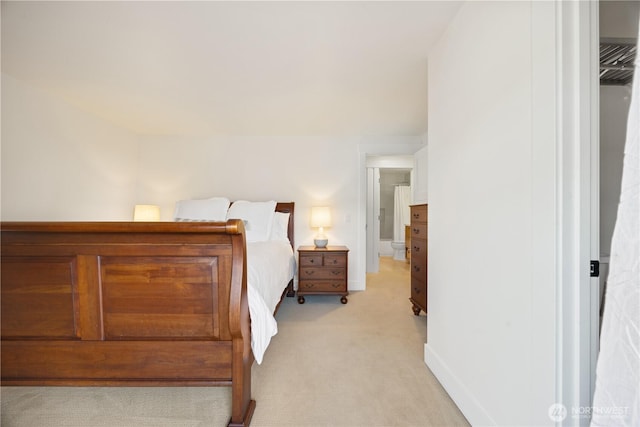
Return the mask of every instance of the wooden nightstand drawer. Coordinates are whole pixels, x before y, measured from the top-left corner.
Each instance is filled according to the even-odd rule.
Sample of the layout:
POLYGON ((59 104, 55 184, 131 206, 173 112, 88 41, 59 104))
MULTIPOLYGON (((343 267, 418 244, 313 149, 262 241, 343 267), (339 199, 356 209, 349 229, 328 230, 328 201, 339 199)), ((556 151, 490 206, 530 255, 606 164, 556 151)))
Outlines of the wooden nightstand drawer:
POLYGON ((299 290, 303 291, 318 292, 346 292, 344 280, 335 281, 329 280, 311 280, 309 281, 305 281, 299 286, 299 290))
POLYGON ((300 258, 300 266, 317 266, 319 267, 323 265, 323 255, 321 254, 306 254, 302 255, 301 253, 300 258))
POLYGON ((299 273, 299 279, 303 280, 307 279, 311 280, 316 279, 331 279, 342 280, 346 279, 346 269, 337 267, 335 268, 323 268, 305 267, 301 267, 299 273))
POLYGON ((344 253, 334 254, 300 254, 300 266, 304 267, 308 266, 327 267, 346 267, 346 257, 344 253))
POLYGON ((341 303, 347 304, 348 286, 348 253, 349 249, 344 246, 330 246, 326 248, 316 248, 312 246, 303 246, 298 249, 299 257, 298 280, 298 302, 302 305, 305 301, 304 295, 327 295, 332 294, 341 296, 341 303))
POLYGON ((346 265, 347 258, 346 258, 345 254, 335 254, 337 255, 329 254, 325 254, 324 259, 324 266, 328 266, 345 267, 346 265))

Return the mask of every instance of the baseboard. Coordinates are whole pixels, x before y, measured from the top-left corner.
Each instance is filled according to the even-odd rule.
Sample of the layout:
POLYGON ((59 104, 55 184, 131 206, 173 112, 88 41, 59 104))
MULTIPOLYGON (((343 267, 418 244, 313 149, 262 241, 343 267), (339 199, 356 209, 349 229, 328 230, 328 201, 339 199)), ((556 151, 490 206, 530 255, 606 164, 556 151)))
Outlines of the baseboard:
POLYGON ((427 343, 425 343, 424 350, 424 359, 425 363, 435 376, 471 425, 476 426, 480 426, 497 425, 478 401, 458 378, 449 369, 445 361, 440 358, 435 350, 427 343))

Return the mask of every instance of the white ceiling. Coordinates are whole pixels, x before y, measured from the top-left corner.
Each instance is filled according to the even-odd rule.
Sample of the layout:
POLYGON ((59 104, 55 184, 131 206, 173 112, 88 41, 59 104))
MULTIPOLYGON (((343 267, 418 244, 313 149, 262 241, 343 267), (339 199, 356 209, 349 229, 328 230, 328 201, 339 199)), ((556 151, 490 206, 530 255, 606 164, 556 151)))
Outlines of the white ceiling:
POLYGON ((91 113, 139 134, 242 135, 420 135, 427 130, 427 53, 461 5, 458 1, 365 2, 2 2, 2 72, 46 90, 91 113))

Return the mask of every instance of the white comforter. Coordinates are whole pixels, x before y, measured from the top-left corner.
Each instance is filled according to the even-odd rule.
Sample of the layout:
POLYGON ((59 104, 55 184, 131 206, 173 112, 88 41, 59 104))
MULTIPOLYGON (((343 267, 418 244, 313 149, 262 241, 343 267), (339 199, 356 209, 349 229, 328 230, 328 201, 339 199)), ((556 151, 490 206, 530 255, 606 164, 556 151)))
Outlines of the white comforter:
POLYGON ((293 277, 295 270, 295 258, 292 248, 288 242, 280 241, 247 242, 247 273, 248 299, 251 322, 251 344, 255 359, 260 364, 271 339, 277 332, 277 324, 273 315, 275 309, 286 286, 293 277))
POLYGON ((629 112, 626 137, 620 199, 611 246, 610 268, 608 278, 601 335, 601 347, 597 364, 595 393, 593 401, 591 426, 640 426, 640 73, 640 59, 636 58, 636 73, 633 84, 631 105, 629 112))

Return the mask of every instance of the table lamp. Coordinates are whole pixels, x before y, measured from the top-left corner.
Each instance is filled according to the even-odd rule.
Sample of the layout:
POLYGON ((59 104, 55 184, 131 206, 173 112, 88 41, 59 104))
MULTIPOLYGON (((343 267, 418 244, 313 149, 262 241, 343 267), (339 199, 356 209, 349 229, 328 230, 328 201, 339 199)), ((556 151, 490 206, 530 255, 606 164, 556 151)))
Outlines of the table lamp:
POLYGON ((135 205, 134 212, 134 221, 140 221, 144 222, 159 221, 160 219, 160 210, 159 206, 153 205, 135 205))
POLYGON ((329 207, 311 207, 311 227, 315 228, 319 228, 317 236, 314 240, 314 244, 316 248, 324 248, 327 246, 328 240, 324 233, 324 227, 327 227, 331 226, 331 215, 329 207))

